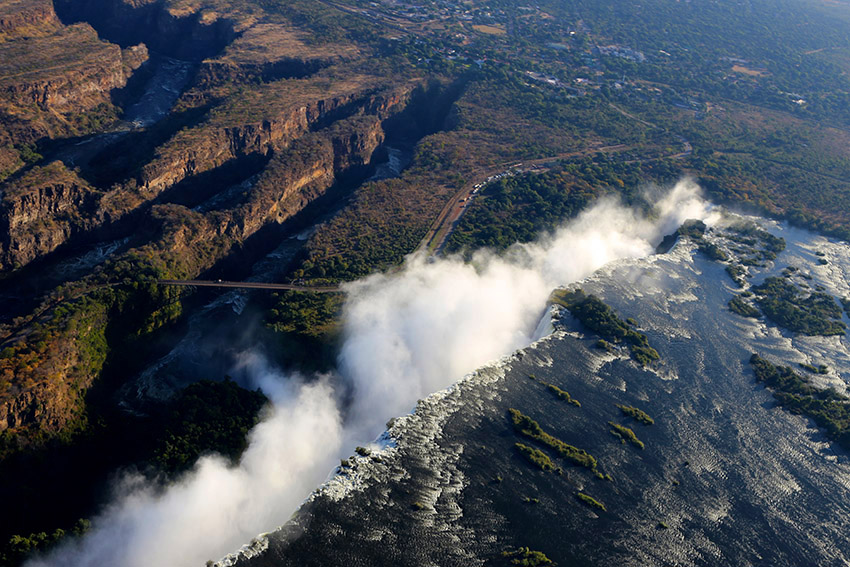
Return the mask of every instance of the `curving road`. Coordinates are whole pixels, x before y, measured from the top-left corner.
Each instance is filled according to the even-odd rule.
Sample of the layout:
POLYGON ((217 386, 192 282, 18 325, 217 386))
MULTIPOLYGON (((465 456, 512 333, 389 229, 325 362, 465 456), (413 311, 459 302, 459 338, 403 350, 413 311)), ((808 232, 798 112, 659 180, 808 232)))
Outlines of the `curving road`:
POLYGON ((160 285, 177 285, 189 287, 226 287, 248 289, 266 289, 296 291, 311 291, 314 293, 339 293, 343 290, 338 286, 316 286, 254 282, 231 282, 219 280, 159 280, 160 285))
POLYGON ((564 153, 539 159, 527 160, 513 166, 506 163, 482 172, 478 173, 459 190, 445 205, 415 250, 417 252, 426 250, 438 256, 456 224, 470 203, 475 190, 475 185, 486 182, 488 178, 506 173, 512 169, 523 170, 536 166, 542 166, 557 160, 604 153, 614 153, 629 150, 631 146, 618 144, 609 146, 587 148, 583 150, 564 153))
POLYGON ((319 293, 332 293, 343 292, 339 286, 306 286, 290 284, 255 282, 239 282, 216 280, 158 280, 158 284, 166 285, 201 287, 241 288, 248 289, 285 290, 310 292, 319 293))

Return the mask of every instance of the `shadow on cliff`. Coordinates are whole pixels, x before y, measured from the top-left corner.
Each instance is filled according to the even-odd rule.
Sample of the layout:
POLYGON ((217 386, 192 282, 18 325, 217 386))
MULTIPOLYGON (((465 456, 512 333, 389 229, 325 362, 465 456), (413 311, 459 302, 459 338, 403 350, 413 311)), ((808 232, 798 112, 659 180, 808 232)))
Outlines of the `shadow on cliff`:
POLYGON ((61 21, 67 25, 82 22, 90 24, 98 33, 101 38, 124 47, 143 43, 152 51, 178 59, 198 61, 217 55, 238 36, 233 21, 227 18, 218 18, 210 22, 203 21, 201 12, 193 12, 183 16, 177 16, 169 12, 165 2, 137 3, 141 5, 118 0, 54 0, 54 8, 61 21))

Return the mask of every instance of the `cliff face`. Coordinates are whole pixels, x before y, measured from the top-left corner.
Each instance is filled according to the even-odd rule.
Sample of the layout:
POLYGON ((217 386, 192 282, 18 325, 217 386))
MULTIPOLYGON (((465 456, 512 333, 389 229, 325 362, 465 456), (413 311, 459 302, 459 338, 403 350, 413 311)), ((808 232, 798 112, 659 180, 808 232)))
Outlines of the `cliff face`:
MULTIPOLYGON (((18 76, 16 80, 6 80, 1 83, 0 96, 11 104, 25 108, 35 106, 42 111, 54 111, 62 113, 79 112, 93 108, 101 104, 110 104, 110 92, 126 85, 129 75, 147 59, 147 50, 143 45, 123 51, 116 45, 104 43, 90 61, 80 61, 70 69, 66 69, 62 74, 52 73, 44 75, 23 74, 18 76)), ((74 31, 63 35, 73 37, 86 36, 95 32, 86 26, 81 26, 79 34, 74 31)), ((28 50, 39 48, 25 41, 24 48, 28 50)), ((16 57, 15 53, 6 53, 10 57, 16 57)))
POLYGON ((46 140, 86 134, 117 118, 118 110, 111 100, 116 90, 125 87, 131 74, 149 58, 145 45, 132 46, 122 50, 119 46, 101 41, 94 29, 87 24, 63 26, 57 17, 49 0, 11 0, 0 5, 0 182, 35 159, 31 151, 35 144, 46 140), (30 146, 23 152, 20 146, 30 146))
POLYGON ((144 43, 156 52, 182 59, 200 60, 215 55, 234 39, 244 25, 230 18, 220 17, 214 12, 197 9, 171 11, 163 1, 97 0, 56 0, 55 4, 58 14, 65 23, 84 21, 89 22, 103 38, 123 46, 144 43))
MULTIPOLYGON (((379 114, 356 115, 339 121, 320 131, 306 133, 275 153, 266 169, 242 199, 228 207, 202 213, 174 204, 154 205, 147 221, 159 227, 151 243, 128 254, 128 258, 150 258, 153 265, 168 266, 167 276, 191 278, 212 267, 236 246, 270 223, 279 223, 294 215, 332 186, 340 175, 366 168, 385 137, 382 118, 402 111, 407 98, 402 92, 363 105, 379 114)), ((75 425, 82 412, 84 393, 97 379, 108 350, 104 331, 111 317, 120 317, 129 304, 134 311, 147 303, 158 305, 159 300, 149 295, 164 292, 138 291, 140 298, 118 296, 108 289, 102 289, 89 299, 72 302, 55 325, 49 322, 38 337, 23 336, 6 342, 13 350, 9 356, 0 356, 0 431, 37 431, 49 436, 75 425)), ((22 194, 4 221, 13 232, 44 224, 42 218, 55 219, 81 207, 96 206, 98 195, 83 184, 77 185, 67 182, 48 191, 41 189, 22 194)), ((268 138, 253 130, 232 133, 226 140, 239 140, 246 148, 268 138)), ((96 218, 96 214, 80 215, 87 220, 96 218)), ((334 105, 324 105, 326 111, 334 105)))
POLYGON ((72 236, 92 226, 99 224, 98 207, 100 192, 94 189, 58 161, 47 166, 35 168, 19 179, 14 191, 5 194, 0 205, 0 266, 10 268, 21 266, 54 250, 72 236))
POLYGON ((235 210, 227 231, 236 238, 245 239, 270 222, 282 222, 293 216, 331 187, 340 174, 360 171, 371 163, 372 157, 385 138, 382 122, 375 116, 368 115, 350 119, 338 124, 330 131, 306 136, 275 156, 263 176, 257 181, 248 200, 235 210))
POLYGON ((10 0, 0 7, 0 41, 12 39, 25 35, 32 36, 45 34, 59 27, 60 23, 55 13, 52 2, 45 0, 32 1, 28 0, 10 0))
POLYGON ((49 433, 80 427, 84 418, 84 395, 96 375, 88 370, 100 367, 106 359, 107 349, 105 330, 109 321, 107 305, 86 299, 83 304, 72 304, 63 315, 55 314, 66 328, 64 335, 60 337, 54 332, 40 329, 33 332, 28 341, 19 341, 7 346, 0 356, 0 431, 25 431, 49 433))
POLYGON ((187 177, 213 169, 233 159, 256 153, 265 155, 277 148, 285 148, 294 140, 308 132, 320 122, 338 112, 370 114, 380 118, 399 110, 399 106, 406 103, 410 88, 401 91, 366 96, 362 93, 348 93, 337 96, 315 100, 293 108, 287 108, 256 121, 238 126, 227 126, 203 125, 178 137, 168 146, 160 150, 157 158, 143 168, 138 184, 149 194, 157 194, 187 177))
MULTIPOLYGON (((370 155, 383 140, 381 121, 403 110, 414 86, 405 86, 375 94, 349 93, 288 108, 260 121, 237 126, 205 124, 179 134, 173 142, 159 151, 159 155, 141 170, 138 189, 117 189, 101 197, 102 192, 90 187, 81 179, 59 164, 37 169, 5 185, 5 194, 0 208, 0 270, 14 269, 53 251, 74 236, 122 216, 156 198, 164 191, 183 180, 250 155, 269 155, 288 146, 325 120, 330 121, 340 112, 366 117, 369 125, 364 131, 343 139, 332 129, 328 129, 328 140, 333 140, 337 156, 325 165, 333 175, 353 165, 367 163, 370 155)), ((248 225, 258 222, 255 218, 245 220, 248 225)))
MULTIPOLYGON (((147 59, 147 49, 141 45, 122 50, 118 45, 102 42, 89 24, 77 24, 69 27, 60 26, 50 33, 32 37, 28 35, 0 43, 0 108, 19 116, 33 115, 41 111, 53 111, 63 113, 81 112, 102 104, 110 104, 110 92, 125 85, 130 74, 147 59)), ((45 15, 49 23, 49 15, 45 15)))

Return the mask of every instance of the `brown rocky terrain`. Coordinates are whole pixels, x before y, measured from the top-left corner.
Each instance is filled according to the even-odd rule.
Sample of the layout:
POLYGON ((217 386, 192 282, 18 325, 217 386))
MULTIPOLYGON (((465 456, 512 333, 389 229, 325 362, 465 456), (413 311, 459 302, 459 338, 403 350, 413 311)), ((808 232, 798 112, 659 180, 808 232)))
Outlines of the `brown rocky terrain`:
POLYGON ((288 147, 291 142, 307 133, 319 121, 341 109, 347 114, 364 114, 373 116, 379 129, 380 121, 399 111, 405 104, 413 85, 379 89, 374 77, 361 76, 341 81, 328 88, 314 82, 301 81, 284 85, 299 96, 287 96, 282 88, 261 93, 256 97, 247 97, 217 113, 204 123, 179 133, 160 149, 152 161, 144 166, 127 184, 106 192, 94 189, 59 163, 35 168, 6 184, 0 217, 4 229, 0 238, 0 269, 14 269, 53 251, 73 236, 92 230, 107 222, 113 222, 159 196, 164 191, 186 179, 252 156, 267 159, 277 150, 288 147), (251 114, 245 115, 242 108, 252 108, 251 114), (256 108, 265 108, 261 118, 256 108))
POLYGON ((30 0, 9 0, 0 7, 0 41, 8 41, 15 38, 43 36, 52 33, 61 26, 60 22, 55 13, 53 3, 49 0, 34 1, 30 0))
POLYGON ((113 93, 126 85, 129 78, 149 57, 145 45, 129 46, 125 49, 101 40, 89 24, 65 26, 58 19, 50 2, 39 0, 21 0, 4 4, 0 11, 0 181, 36 158, 31 149, 38 140, 90 133, 116 117, 117 110, 112 101, 113 93))
MULTIPOLYGON (((169 55, 200 60, 196 74, 163 123, 130 132, 99 123, 103 135, 90 137, 96 152, 81 161, 17 160, 15 173, 0 185, 0 272, 9 274, 35 261, 47 261, 64 247, 119 232, 133 235, 133 246, 86 277, 46 291, 39 307, 28 315, 5 321, 0 358, 0 431, 17 443, 63 435, 86 426, 85 394, 97 381, 111 355, 181 316, 181 292, 161 288, 150 281, 158 277, 193 278, 225 261, 265 228, 285 222, 344 179, 362 179, 387 136, 387 125, 420 104, 426 86, 419 79, 360 71, 356 62, 373 48, 355 43, 317 42, 296 25, 278 16, 232 12, 225 19, 209 7, 202 9, 177 3, 94 0, 78 3, 56 2, 64 26, 49 9, 44 13, 55 32, 35 38, 23 34, 0 45, 8 56, 0 77, 6 129, 15 141, 49 143, 61 159, 61 137, 86 131, 69 125, 64 130, 55 126, 72 115, 109 107, 114 120, 121 112, 112 101, 148 57, 147 49, 162 50, 170 37, 169 55), (75 48, 53 54, 60 41, 75 48), (113 166, 107 177, 98 168, 105 163, 113 166), (96 56, 80 59, 82 51, 96 56)), ((25 23, 8 22, 3 29, 23 29, 25 23)))
POLYGON ((0 265, 12 268, 21 266, 44 254, 56 249, 73 234, 98 224, 98 203, 102 194, 58 161, 42 167, 35 167, 24 173, 3 195, 3 207, 0 211, 0 229, 3 235, 3 243, 0 247, 0 265))
MULTIPOLYGON (((156 205, 151 212, 151 222, 160 225, 153 242, 129 253, 124 261, 143 263, 162 271, 161 275, 190 278, 209 268, 267 224, 281 222, 295 214, 330 187, 339 173, 367 165, 384 137, 380 119, 374 115, 362 115, 337 123, 326 132, 307 135, 276 156, 248 193, 236 202, 202 214, 178 205, 156 205)), ((104 361, 105 327, 111 311, 121 312, 129 307, 128 300, 137 290, 116 293, 93 277, 86 285, 93 291, 73 301, 69 310, 58 315, 55 309, 46 323, 50 331, 38 333, 38 340, 28 333, 13 337, 0 365, 4 390, 0 404, 0 430, 33 429, 47 433, 59 431, 79 417, 83 394, 97 377, 104 361)), ((148 288, 140 291, 148 303, 157 303, 161 292, 148 288)), ((143 325, 159 326, 157 318, 168 313, 155 311, 143 319, 143 325)), ((74 185, 61 189, 72 194, 74 185)))
POLYGON ((64 22, 84 21, 90 23, 103 38, 123 46, 144 43, 152 50, 182 59, 199 59, 216 54, 234 39, 242 31, 255 22, 255 16, 250 13, 241 13, 237 10, 229 10, 226 17, 213 8, 199 6, 196 2, 185 6, 170 2, 151 0, 57 0, 54 4, 64 22))

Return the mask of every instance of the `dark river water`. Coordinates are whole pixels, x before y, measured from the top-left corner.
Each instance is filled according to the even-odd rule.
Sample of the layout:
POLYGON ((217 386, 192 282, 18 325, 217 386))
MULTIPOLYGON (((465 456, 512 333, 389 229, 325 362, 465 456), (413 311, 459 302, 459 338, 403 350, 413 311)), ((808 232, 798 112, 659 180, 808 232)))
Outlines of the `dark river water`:
MULTIPOLYGON (((568 314, 561 314, 554 333, 494 365, 479 370, 449 389, 421 401, 413 414, 396 419, 385 436, 386 448, 375 455, 351 457, 352 467, 328 480, 283 527, 259 538, 219 565, 261 566, 306 565, 501 565, 503 551, 522 546, 541 551, 559 565, 615 566, 847 566, 850 562, 850 464, 844 451, 829 442, 810 420, 778 408, 769 391, 757 383, 747 361, 754 351, 779 364, 826 363, 832 370, 821 380, 841 389, 850 372, 847 337, 796 337, 761 320, 747 320, 727 310, 726 303, 737 291, 722 266, 697 253, 693 244, 680 242, 669 254, 613 263, 579 285, 601 297, 624 318, 633 317, 663 359, 652 371, 593 347, 599 337, 587 332, 568 314), (531 467, 514 448, 515 442, 534 444, 515 435, 508 418, 508 407, 532 416, 549 434, 592 453, 609 482, 550 453, 563 475, 531 467), (646 446, 642 451, 610 434, 609 421, 631 426, 646 446), (655 425, 643 426, 623 417, 615 404, 635 405, 653 416, 655 425), (541 381, 556 384, 581 402, 580 408, 552 396, 541 381), (605 504, 607 512, 590 508, 576 498, 579 490, 605 504)), ((768 229, 789 242, 774 264, 753 272, 754 284, 790 264, 799 267, 834 296, 848 295, 849 246, 767 222, 768 229), (820 266, 814 252, 820 252, 829 264, 820 266)))

